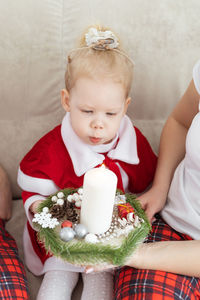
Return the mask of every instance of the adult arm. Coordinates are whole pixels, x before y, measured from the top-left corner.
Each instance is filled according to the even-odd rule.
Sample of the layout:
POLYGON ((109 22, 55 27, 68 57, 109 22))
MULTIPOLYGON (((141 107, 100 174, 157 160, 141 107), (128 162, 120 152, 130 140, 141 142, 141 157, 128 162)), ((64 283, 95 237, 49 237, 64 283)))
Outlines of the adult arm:
POLYGON ((10 183, 7 175, 3 168, 0 165, 0 219, 7 220, 11 217, 11 209, 12 197, 10 183))
MULTIPOLYGON (((139 269, 159 270, 162 271, 189 276, 200 277, 200 262, 199 258, 200 248, 200 240, 188 240, 186 241, 165 241, 150 243, 145 243, 141 244, 129 258, 126 262, 125 265, 139 269)), ((108 265, 107 267, 99 265, 93 266, 87 266, 84 272, 89 273, 95 271, 104 271, 107 269, 115 268, 115 265, 108 265)))
POLYGON ((185 141, 187 132, 195 115, 196 115, 198 111, 199 95, 196 90, 193 80, 192 80, 189 85, 184 95, 177 104, 167 120, 162 132, 160 141, 159 152, 157 167, 152 187, 149 191, 139 197, 142 205, 145 210, 150 221, 152 221, 154 214, 160 211, 164 206, 171 181, 175 170, 177 166, 183 158, 185 154, 185 141))
POLYGON ((191 276, 200 277, 200 262, 199 258, 200 246, 200 241, 194 240, 189 241, 165 241, 146 244, 141 244, 136 251, 128 261, 127 264, 129 266, 141 269, 145 269, 160 270, 178 274, 186 275, 191 276))

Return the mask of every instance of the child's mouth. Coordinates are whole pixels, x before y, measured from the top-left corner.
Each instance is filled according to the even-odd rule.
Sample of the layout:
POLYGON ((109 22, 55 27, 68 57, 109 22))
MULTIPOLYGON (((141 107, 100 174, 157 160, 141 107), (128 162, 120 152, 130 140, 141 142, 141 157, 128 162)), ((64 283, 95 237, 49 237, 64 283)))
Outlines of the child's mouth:
POLYGON ((95 144, 99 143, 101 140, 101 138, 91 137, 89 138, 92 143, 95 144))

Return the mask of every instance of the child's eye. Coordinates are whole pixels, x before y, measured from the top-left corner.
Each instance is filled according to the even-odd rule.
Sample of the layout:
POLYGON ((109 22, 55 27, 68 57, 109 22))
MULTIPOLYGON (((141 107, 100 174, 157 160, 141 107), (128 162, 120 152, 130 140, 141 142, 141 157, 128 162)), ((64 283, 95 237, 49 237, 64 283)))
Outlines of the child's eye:
POLYGON ((115 113, 107 112, 106 115, 111 116, 115 116, 117 114, 115 113))
POLYGON ((90 114, 94 112, 91 110, 80 110, 84 113, 87 113, 90 114))

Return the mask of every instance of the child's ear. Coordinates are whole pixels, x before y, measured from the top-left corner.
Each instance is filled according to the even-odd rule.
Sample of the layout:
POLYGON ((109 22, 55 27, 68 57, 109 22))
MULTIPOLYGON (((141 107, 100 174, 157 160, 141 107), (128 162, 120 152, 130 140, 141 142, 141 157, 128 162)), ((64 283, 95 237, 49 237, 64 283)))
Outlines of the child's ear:
POLYGON ((126 114, 128 107, 131 101, 131 97, 128 97, 125 101, 124 110, 124 114, 126 114))
POLYGON ((61 103, 65 111, 69 112, 70 110, 70 106, 69 93, 66 89, 62 89, 61 92, 61 103))

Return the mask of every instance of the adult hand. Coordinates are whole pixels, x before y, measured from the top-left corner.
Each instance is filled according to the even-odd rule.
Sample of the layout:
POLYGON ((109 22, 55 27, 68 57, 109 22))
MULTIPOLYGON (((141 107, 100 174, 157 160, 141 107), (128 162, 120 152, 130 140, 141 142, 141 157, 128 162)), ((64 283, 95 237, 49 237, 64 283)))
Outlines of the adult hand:
POLYGON ((166 200, 166 195, 161 192, 158 188, 154 187, 151 188, 151 189, 142 195, 138 197, 138 199, 140 202, 142 206, 142 207, 145 211, 148 218, 151 223, 155 220, 154 215, 160 211, 164 207, 166 200))

